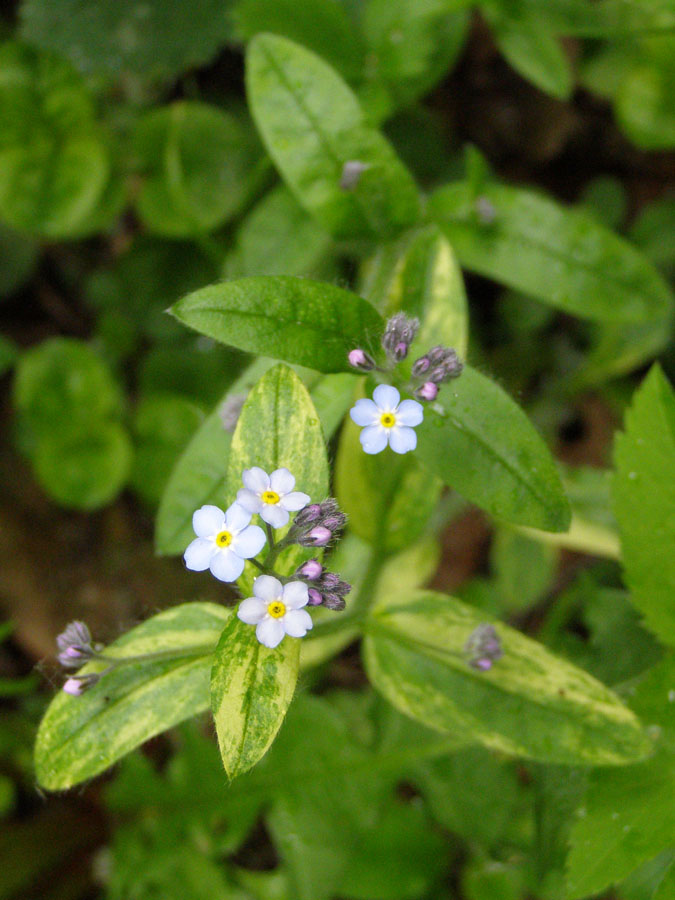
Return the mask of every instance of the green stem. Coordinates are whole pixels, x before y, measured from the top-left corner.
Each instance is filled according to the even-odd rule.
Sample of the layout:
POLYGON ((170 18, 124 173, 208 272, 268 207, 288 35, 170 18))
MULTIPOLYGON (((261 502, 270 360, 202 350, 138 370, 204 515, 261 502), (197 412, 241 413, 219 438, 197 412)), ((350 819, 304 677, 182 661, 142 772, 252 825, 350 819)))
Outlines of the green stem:
POLYGON ((150 662, 168 659, 198 656, 205 656, 214 652, 216 645, 217 644, 213 643, 208 645, 195 645, 186 647, 181 649, 161 651, 154 653, 143 654, 135 656, 123 657, 111 657, 104 654, 95 654, 94 659, 98 661, 102 661, 110 663, 112 668, 120 665, 144 662, 150 662))

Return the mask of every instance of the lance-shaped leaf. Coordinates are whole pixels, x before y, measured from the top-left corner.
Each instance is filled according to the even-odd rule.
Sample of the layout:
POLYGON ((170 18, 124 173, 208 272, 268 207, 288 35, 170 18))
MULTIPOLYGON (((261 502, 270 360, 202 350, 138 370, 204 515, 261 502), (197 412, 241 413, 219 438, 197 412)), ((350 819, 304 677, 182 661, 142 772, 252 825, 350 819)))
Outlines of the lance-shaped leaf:
POLYGON ((526 525, 548 531, 566 531, 570 521, 570 510, 557 469, 548 449, 523 411, 495 382, 467 366, 459 378, 442 388, 436 404, 425 409, 424 421, 418 428, 418 456, 427 467, 466 498, 495 516, 516 524, 526 525))
POLYGON ((626 583, 631 591, 631 600, 645 618, 645 624, 663 641, 671 646, 675 645, 675 560, 672 551, 675 541, 675 477, 675 392, 657 364, 652 369, 636 393, 625 418, 625 433, 617 435, 615 449, 616 474, 613 485, 614 509, 619 526, 626 583))
POLYGON ((276 648, 270 649, 259 643, 253 627, 242 622, 235 616, 223 632, 216 653, 211 676, 211 701, 221 755, 226 773, 230 779, 247 771, 255 765, 268 749, 282 723, 294 693, 299 667, 300 639, 286 636, 276 648))
POLYGON ((421 591, 391 598, 386 606, 376 607, 366 625, 367 635, 364 646, 366 669, 374 685, 396 708, 429 726, 508 753, 550 762, 580 765, 622 764, 643 758, 652 748, 634 714, 609 689, 580 669, 552 655, 543 646, 501 623, 495 623, 504 653, 488 672, 469 666, 462 649, 473 630, 485 620, 479 611, 439 593, 421 591))
POLYGON ((252 114, 269 153, 286 182, 301 203, 330 233, 339 238, 356 238, 395 233, 414 223, 419 216, 419 197, 413 178, 384 137, 369 125, 353 92, 336 72, 317 55, 287 39, 274 34, 259 34, 250 43, 247 58, 247 92, 252 114), (342 182, 344 167, 349 161, 362 164, 353 182, 342 182))
POLYGON ((667 285, 649 261, 639 251, 604 227, 583 211, 566 209, 552 200, 532 191, 496 184, 485 184, 477 197, 468 182, 443 187, 430 199, 429 210, 450 241, 462 264, 468 268, 575 315, 592 319, 614 321, 642 321, 666 316, 672 305, 672 295, 667 285))
POLYGON ((170 312, 180 321, 199 332, 223 343, 244 350, 312 368, 325 373, 351 371, 347 358, 350 350, 376 342, 383 329, 383 324, 377 312, 367 301, 355 294, 327 284, 289 276, 262 276, 215 284, 191 293, 172 306, 170 312))
MULTIPOLYGON (((104 650, 107 657, 125 657, 158 654, 155 658, 122 665, 108 673, 95 685, 78 698, 62 692, 52 701, 39 727, 35 750, 37 781, 48 790, 66 789, 98 774, 145 741, 191 716, 209 708, 209 675, 215 649, 222 631, 231 616, 231 610, 209 603, 188 603, 162 612, 123 635, 104 650)), ((96 661, 88 664, 80 672, 102 672, 110 663, 96 661)))

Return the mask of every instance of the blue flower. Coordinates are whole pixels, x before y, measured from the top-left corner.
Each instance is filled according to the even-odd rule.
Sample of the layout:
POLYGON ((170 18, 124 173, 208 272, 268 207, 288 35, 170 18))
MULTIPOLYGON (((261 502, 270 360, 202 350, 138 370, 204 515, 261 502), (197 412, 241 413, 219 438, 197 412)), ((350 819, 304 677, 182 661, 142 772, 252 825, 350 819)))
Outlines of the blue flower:
POLYGON ((367 454, 376 454, 382 451, 388 444, 394 452, 401 454, 414 450, 417 444, 417 437, 413 427, 423 422, 423 406, 414 400, 407 399, 401 402, 399 391, 389 385, 378 385, 373 394, 373 399, 360 399, 350 411, 350 418, 363 429, 360 435, 360 443, 367 454))

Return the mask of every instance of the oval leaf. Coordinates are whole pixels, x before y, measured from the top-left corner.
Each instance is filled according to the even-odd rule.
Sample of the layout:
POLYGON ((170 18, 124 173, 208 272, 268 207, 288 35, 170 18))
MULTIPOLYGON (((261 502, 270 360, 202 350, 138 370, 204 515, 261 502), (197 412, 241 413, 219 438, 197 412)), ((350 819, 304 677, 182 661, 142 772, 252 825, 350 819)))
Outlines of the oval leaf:
POLYGON ((426 409, 424 422, 417 429, 419 444, 416 452, 424 464, 467 499, 499 518, 548 531, 564 531, 568 529, 571 514, 558 471, 547 447, 523 411, 497 384, 468 366, 459 378, 441 390, 436 404, 426 409))
POLYGON ((575 315, 591 319, 615 321, 637 321, 666 316, 672 304, 672 295, 666 284, 648 260, 632 246, 599 224, 583 211, 568 210, 536 192, 495 184, 485 184, 477 198, 469 184, 461 183, 442 188, 430 199, 429 212, 446 234, 464 266, 575 315))
POLYGON ((218 645, 211 675, 212 710, 225 771, 230 779, 247 771, 255 765, 268 749, 284 719, 295 689, 299 667, 300 640, 286 636, 273 651, 258 642, 254 628, 233 616, 218 645))
MULTIPOLYGON (((208 708, 209 675, 216 646, 221 633, 231 616, 231 610, 209 603, 188 603, 164 611, 123 635, 105 650, 105 656, 116 657, 137 656, 143 654, 166 653, 167 657, 122 666, 110 672, 97 684, 79 698, 60 692, 51 703, 39 727, 35 750, 36 778, 45 789, 62 790, 93 777, 153 736, 208 708)), ((107 666, 105 662, 93 662, 81 669, 83 673, 101 671, 107 666)))
POLYGON ((303 206, 335 237, 352 238, 395 233, 415 222, 419 214, 418 192, 412 177, 384 137, 368 124, 355 96, 339 75, 319 57, 308 50, 279 35, 259 34, 250 42, 247 58, 247 90, 251 112, 269 153, 287 183, 303 206), (344 165, 356 160, 365 166, 356 183, 341 188, 344 165))
POLYGON ((360 346, 370 346, 382 332, 383 324, 377 312, 367 301, 355 294, 327 284, 288 276, 262 276, 215 284, 191 293, 171 307, 170 313, 180 321, 203 334, 234 347, 309 367, 325 373, 351 371, 347 358, 350 350, 360 346))
POLYGON ((583 671, 553 655, 542 646, 501 623, 495 623, 504 653, 487 673, 470 667, 461 650, 472 631, 484 620, 484 614, 446 595, 419 591, 398 605, 376 608, 366 628, 365 661, 370 680, 396 708, 427 725, 505 752, 549 762, 579 765, 621 764, 637 760, 649 753, 651 746, 637 719, 608 688, 583 671))

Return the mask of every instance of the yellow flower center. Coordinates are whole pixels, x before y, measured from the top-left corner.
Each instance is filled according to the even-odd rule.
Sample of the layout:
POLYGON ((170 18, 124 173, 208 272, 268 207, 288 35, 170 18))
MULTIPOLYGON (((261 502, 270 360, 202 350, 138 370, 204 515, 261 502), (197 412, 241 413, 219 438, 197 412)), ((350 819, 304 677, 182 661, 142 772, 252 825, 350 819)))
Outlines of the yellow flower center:
POLYGON ((276 600, 269 604, 267 609, 267 613, 272 617, 276 619, 280 618, 284 616, 286 612, 286 608, 283 602, 276 600))
POLYGON ((228 530, 223 530, 216 535, 215 541, 220 548, 229 546, 232 541, 232 535, 228 530))
POLYGON ((383 413, 380 418, 380 422, 383 427, 388 428, 393 427, 396 423, 396 416, 392 413, 383 413))
POLYGON ((261 498, 264 503, 271 505, 277 504, 281 498, 277 492, 271 490, 267 490, 262 493, 261 498))

